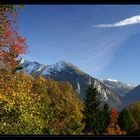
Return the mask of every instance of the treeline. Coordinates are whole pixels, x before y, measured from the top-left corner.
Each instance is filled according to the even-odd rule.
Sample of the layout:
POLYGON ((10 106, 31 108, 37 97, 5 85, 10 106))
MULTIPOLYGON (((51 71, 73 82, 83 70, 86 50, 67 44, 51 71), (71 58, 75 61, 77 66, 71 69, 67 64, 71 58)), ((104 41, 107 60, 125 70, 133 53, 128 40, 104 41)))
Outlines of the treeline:
POLYGON ((119 119, 118 117, 119 125, 120 127, 127 132, 127 135, 135 134, 135 133, 140 135, 140 102, 134 102, 132 103, 121 111, 119 114, 119 119))
POLYGON ((0 70, 0 135, 6 134, 27 135, 27 134, 44 135, 123 135, 128 134, 136 130, 140 127, 140 103, 136 103, 132 104, 127 108, 119 112, 114 108, 110 108, 107 104, 103 104, 98 97, 99 94, 93 86, 88 87, 84 101, 84 103, 81 102, 73 91, 72 86, 67 82, 57 82, 51 79, 47 79, 42 77, 35 78, 31 76, 24 73, 11 73, 5 70, 0 70))
POLYGON ((116 109, 115 108, 111 108, 105 103, 104 105, 103 101, 100 100, 98 91, 94 87, 93 85, 89 85, 88 90, 87 88, 86 95, 84 101, 84 112, 83 110, 84 118, 83 120, 85 124, 84 131, 83 129, 84 133, 90 135, 90 134, 95 135, 125 135, 126 133, 125 131, 121 130, 118 124, 118 113, 116 109))
POLYGON ((85 134, 102 135, 132 135, 136 133, 138 134, 140 129, 140 102, 135 102, 131 104, 127 107, 123 109, 123 110, 119 112, 114 108, 110 108, 107 104, 100 100, 98 91, 93 87, 95 86, 91 85, 87 88, 86 95, 84 101, 84 112, 83 110, 84 117, 83 121, 85 124, 84 128, 83 130, 85 134))
POLYGON ((50 79, 46 79, 42 77, 34 78, 32 76, 22 73, 18 73, 12 74, 5 71, 1 71, 0 74, 0 134, 37 134, 46 135, 69 134, 76 134, 80 135, 83 126, 81 120, 83 116, 81 112, 82 108, 81 102, 76 98, 71 86, 69 83, 59 83, 54 81, 50 79))

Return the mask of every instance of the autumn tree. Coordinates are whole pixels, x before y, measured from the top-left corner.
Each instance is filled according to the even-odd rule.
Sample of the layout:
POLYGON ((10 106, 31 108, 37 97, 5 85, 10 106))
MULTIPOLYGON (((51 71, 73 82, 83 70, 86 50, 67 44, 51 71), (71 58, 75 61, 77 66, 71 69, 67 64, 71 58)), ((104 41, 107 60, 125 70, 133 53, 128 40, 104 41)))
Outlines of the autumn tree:
POLYGON ((48 124, 47 128, 49 128, 50 135, 51 134, 81 134, 82 124, 81 125, 82 115, 81 111, 82 107, 80 101, 76 98, 75 94, 73 91, 72 86, 68 83, 63 82, 61 83, 56 82, 51 79, 47 79, 47 92, 51 101, 49 105, 49 107, 46 113, 45 113, 46 118, 48 118, 48 124))
POLYGON ((4 73, 0 73, 0 99, 0 109, 2 114, 0 116, 0 134, 41 134, 41 130, 40 126, 43 125, 40 123, 43 123, 43 120, 36 115, 34 114, 37 113, 38 113, 36 108, 35 107, 34 98, 32 91, 32 84, 34 81, 34 79, 30 76, 23 73, 19 73, 11 74, 7 71, 2 72, 4 73))
POLYGON ((51 79, 47 79, 43 77, 39 77, 35 78, 30 75, 23 73, 17 73, 11 74, 7 71, 3 71, 3 73, 0 72, 0 134, 16 134, 25 135, 30 134, 50 135, 48 134, 55 135, 60 135, 58 134, 67 135, 78 135, 82 134, 81 131, 83 127, 81 121, 83 117, 81 111, 83 107, 81 102, 76 97, 71 85, 67 83, 60 83, 55 81, 51 79))
POLYGON ((138 101, 134 102, 132 102, 128 107, 128 108, 136 122, 139 129, 140 129, 140 102, 138 101))
POLYGON ((116 109, 115 108, 111 108, 111 116, 110 123, 104 134, 107 135, 124 135, 127 133, 125 131, 121 130, 118 124, 118 113, 116 109))
POLYGON ((19 63, 19 55, 23 54, 27 52, 27 47, 28 47, 26 43, 26 38, 22 38, 19 34, 18 32, 18 28, 17 24, 19 11, 22 7, 21 5, 0 5, 0 65, 1 65, 0 69, 4 69, 8 70, 12 72, 16 69, 19 63))

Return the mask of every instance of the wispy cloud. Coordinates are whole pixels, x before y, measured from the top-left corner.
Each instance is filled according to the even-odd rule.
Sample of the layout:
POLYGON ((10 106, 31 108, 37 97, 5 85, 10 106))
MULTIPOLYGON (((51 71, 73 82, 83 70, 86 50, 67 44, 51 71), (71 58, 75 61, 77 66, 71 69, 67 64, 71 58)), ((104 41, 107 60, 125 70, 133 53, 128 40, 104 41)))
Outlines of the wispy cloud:
POLYGON ((93 25, 93 27, 102 28, 115 27, 119 27, 126 26, 134 24, 140 24, 140 15, 136 15, 138 16, 134 16, 120 21, 112 24, 105 24, 93 25))
MULTIPOLYGON (((95 46, 91 46, 88 50, 88 48, 85 48, 84 52, 86 53, 82 54, 81 60, 79 60, 80 64, 84 66, 84 69, 82 70, 86 71, 91 74, 95 74, 97 75, 101 73, 111 62, 114 57, 114 55, 116 52, 121 46, 125 41, 127 38, 127 36, 123 38, 118 36, 121 36, 120 35, 120 34, 117 36, 113 36, 113 34, 111 38, 109 35, 107 39, 105 36, 105 39, 99 38, 98 42, 95 46)), ((79 56, 80 58, 80 51, 78 51, 76 56, 79 56)))

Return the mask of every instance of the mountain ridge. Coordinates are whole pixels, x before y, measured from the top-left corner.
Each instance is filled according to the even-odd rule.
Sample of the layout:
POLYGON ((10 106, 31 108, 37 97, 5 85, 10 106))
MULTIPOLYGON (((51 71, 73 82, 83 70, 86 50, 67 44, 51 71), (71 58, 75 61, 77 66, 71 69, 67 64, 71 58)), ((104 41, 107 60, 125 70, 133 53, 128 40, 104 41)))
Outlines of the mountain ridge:
POLYGON ((124 98, 125 102, 125 106, 126 106, 133 102, 140 101, 140 85, 137 86, 128 93, 124 98))
POLYGON ((122 97, 123 97, 135 87, 134 85, 126 83, 124 83, 120 81, 112 79, 108 78, 110 79, 101 80, 102 84, 103 83, 115 92, 117 93, 122 97))
POLYGON ((84 72, 74 65, 68 62, 64 61, 60 61, 52 65, 44 65, 37 62, 33 62, 26 60, 22 60, 20 64, 24 67, 23 68, 21 71, 26 72, 24 73, 30 74, 36 77, 37 76, 42 76, 48 78, 50 77, 51 78, 57 81, 68 81, 72 86, 74 91, 78 94, 81 99, 83 99, 85 95, 85 92, 89 84, 93 84, 97 89, 100 94, 100 99, 104 102, 106 102, 110 104, 110 106, 120 109, 122 105, 123 99, 121 96, 107 86, 99 80, 95 78, 84 72))

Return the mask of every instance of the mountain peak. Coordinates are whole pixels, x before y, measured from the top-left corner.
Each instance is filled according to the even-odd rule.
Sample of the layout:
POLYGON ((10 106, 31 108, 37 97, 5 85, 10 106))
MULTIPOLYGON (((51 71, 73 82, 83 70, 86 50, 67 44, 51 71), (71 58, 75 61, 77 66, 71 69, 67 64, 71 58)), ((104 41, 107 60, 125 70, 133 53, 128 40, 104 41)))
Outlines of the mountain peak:
POLYGON ((65 60, 61 60, 56 63, 54 64, 56 65, 67 66, 65 65, 70 66, 74 66, 72 63, 64 61, 65 60))
POLYGON ((53 64, 53 67, 61 69, 66 69, 64 68, 72 69, 82 74, 86 74, 84 72, 80 70, 77 66, 73 65, 72 63, 61 60, 61 61, 56 62, 58 63, 53 64))
POLYGON ((61 60, 56 63, 66 64, 69 63, 63 60, 61 60))
POLYGON ((62 67, 68 65, 73 65, 71 63, 61 60, 59 61, 53 65, 61 66, 62 67))
POLYGON ((114 82, 119 82, 117 80, 110 78, 109 78, 106 80, 114 82))
POLYGON ((58 62, 50 66, 52 68, 58 69, 59 70, 64 69, 67 64, 67 62, 61 60, 61 61, 58 62))

